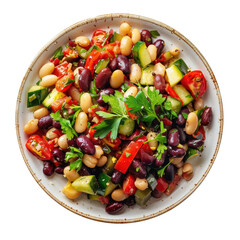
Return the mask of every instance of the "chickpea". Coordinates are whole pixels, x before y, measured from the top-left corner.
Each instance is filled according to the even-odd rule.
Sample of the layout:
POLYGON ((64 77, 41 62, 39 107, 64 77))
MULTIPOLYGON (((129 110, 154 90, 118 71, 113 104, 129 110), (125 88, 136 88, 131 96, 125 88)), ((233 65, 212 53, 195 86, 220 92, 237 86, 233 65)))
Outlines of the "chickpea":
POLYGON ((134 181, 134 185, 135 185, 137 189, 142 190, 142 191, 148 188, 148 183, 146 179, 144 178, 145 179, 136 178, 135 183, 134 181))
POLYGON ((64 174, 69 181, 72 182, 78 178, 81 176, 76 171, 75 169, 70 170, 70 166, 66 166, 64 169, 64 174))
POLYGON ((105 156, 101 156, 98 161, 97 166, 100 167, 104 166, 107 162, 107 157, 105 156))
POLYGON ((181 166, 179 169, 178 167, 177 174, 180 176, 182 176, 183 172, 183 170, 181 166))
POLYGON ((88 113, 88 109, 93 105, 92 102, 91 95, 88 93, 83 93, 81 96, 80 101, 80 105, 82 109, 85 113, 88 113))
POLYGON ((153 141, 148 142, 148 144, 153 151, 157 149, 158 145, 158 144, 157 140, 152 140, 153 139, 157 136, 157 133, 153 132, 149 132, 147 135, 147 139, 150 140, 151 140, 153 141))
POLYGON ((157 49, 155 45, 151 44, 150 44, 147 49, 151 59, 151 61, 155 61, 157 57, 157 49))
POLYGON ((75 43, 84 48, 84 47, 88 47, 90 45, 90 41, 88 37, 82 36, 80 36, 75 39, 75 43))
POLYGON ((138 83, 136 82, 140 81, 142 72, 142 70, 140 66, 137 64, 135 63, 131 65, 130 74, 129 78, 131 82, 138 83))
POLYGON ((181 161, 182 163, 183 157, 172 157, 168 160, 171 161, 172 164, 176 165, 180 163, 181 161))
POLYGON ((188 180, 192 179, 193 175, 193 168, 192 164, 188 163, 185 163, 183 166, 182 171, 182 175, 185 180, 190 181, 188 180))
POLYGON ((164 77, 166 68, 165 67, 165 66, 160 63, 158 63, 154 65, 153 72, 156 74, 158 74, 164 77))
POLYGON ((127 56, 131 54, 132 46, 132 41, 130 37, 128 36, 124 36, 121 41, 120 48, 121 54, 127 56))
POLYGON ((46 107, 42 107, 42 108, 37 109, 39 110, 34 111, 33 115, 35 119, 39 119, 45 116, 49 115, 49 112, 47 108, 46 107))
POLYGON ((71 96, 73 100, 78 100, 76 101, 80 102, 80 92, 75 86, 71 86, 68 91, 69 95, 71 96))
POLYGON ((202 98, 198 98, 198 99, 194 101, 194 108, 195 110, 199 110, 203 108, 204 106, 204 102, 202 98))
POLYGON ((59 147, 62 149, 67 149, 68 147, 68 143, 66 134, 63 134, 63 135, 59 137, 58 142, 59 147))
POLYGON ((82 160, 85 165, 90 168, 95 168, 97 164, 98 161, 97 158, 94 157, 94 156, 86 154, 85 153, 82 160))
POLYGON ((114 71, 111 76, 110 81, 110 86, 115 89, 119 88, 122 84, 124 81, 124 75, 122 71, 118 69, 114 71))
POLYGON ((49 75, 47 75, 43 77, 39 84, 40 86, 45 87, 49 87, 55 85, 58 79, 59 78, 55 75, 51 74, 49 75))
POLYGON ((31 119, 24 127, 24 132, 27 134, 32 134, 36 132, 36 130, 37 132, 39 128, 38 127, 38 119, 31 119))
POLYGON ((46 138, 51 140, 57 138, 58 136, 59 135, 54 132, 54 131, 58 130, 56 128, 52 128, 48 130, 46 134, 46 138))
POLYGON ((120 34, 125 36, 126 35, 131 36, 131 26, 127 23, 125 22, 121 24, 119 30, 119 32, 120 34))
POLYGON ((179 55, 180 53, 180 52, 179 48, 174 48, 169 51, 172 55, 173 57, 174 55, 174 57, 179 55))
POLYGON ((135 29, 132 30, 132 40, 133 44, 134 44, 139 41, 141 40, 141 34, 139 30, 135 28, 135 29))
POLYGON ((51 62, 49 62, 45 64, 40 68, 39 72, 39 76, 41 80, 44 76, 46 76, 52 74, 53 70, 54 72, 55 65, 51 62))
POLYGON ((104 153, 101 146, 99 145, 95 145, 95 154, 93 156, 98 159, 100 159, 100 158, 103 154, 104 153))
POLYGON ((128 199, 128 195, 124 193, 122 189, 117 189, 113 191, 111 195, 112 199, 118 202, 120 202, 126 199, 127 197, 128 199))
POLYGON ((74 128, 77 133, 83 133, 87 128, 88 121, 88 117, 86 113, 84 112, 80 112, 77 116, 75 123, 74 128))
POLYGON ((130 96, 136 97, 134 96, 136 96, 138 91, 137 87, 133 86, 134 87, 130 87, 124 94, 124 97, 127 98, 130 96))
POLYGON ((196 113, 194 112, 190 112, 192 113, 189 113, 186 123, 185 127, 185 131, 188 135, 192 135, 196 130, 198 125, 198 118, 196 113))
POLYGON ((62 193, 67 197, 70 199, 75 199, 81 195, 81 192, 77 191, 74 187, 73 189, 71 182, 68 182, 64 187, 62 190, 62 193))

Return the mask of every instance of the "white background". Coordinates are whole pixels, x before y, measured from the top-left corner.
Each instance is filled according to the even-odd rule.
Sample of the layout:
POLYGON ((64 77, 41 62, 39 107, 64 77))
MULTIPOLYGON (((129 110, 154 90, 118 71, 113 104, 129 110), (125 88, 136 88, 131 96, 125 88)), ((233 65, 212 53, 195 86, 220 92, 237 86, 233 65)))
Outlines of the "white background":
POLYGON ((240 19, 237 1, 203 1, 169 0, 135 1, 126 0, 116 1, 103 0, 95 2, 90 1, 44 1, 2 1, 0 19, 1 29, 0 56, 1 76, 0 74, 1 130, 0 144, 1 150, 0 185, 0 239, 69 239, 73 238, 86 239, 121 239, 125 238, 148 239, 154 238, 161 239, 221 239, 239 239, 239 216, 240 212, 239 181, 240 166, 239 145, 240 136, 239 125, 239 68, 240 41, 239 34, 239 27, 240 19), (223 98, 225 119, 223 139, 218 156, 208 176, 197 190, 186 200, 176 208, 156 218, 142 222, 131 224, 109 224, 92 221, 79 216, 63 208, 53 200, 38 186, 25 165, 19 150, 15 132, 15 107, 18 90, 22 79, 33 58, 46 43, 61 31, 76 22, 102 14, 115 12, 126 12, 150 17, 165 23, 176 29, 192 41, 207 59, 218 81, 223 98))

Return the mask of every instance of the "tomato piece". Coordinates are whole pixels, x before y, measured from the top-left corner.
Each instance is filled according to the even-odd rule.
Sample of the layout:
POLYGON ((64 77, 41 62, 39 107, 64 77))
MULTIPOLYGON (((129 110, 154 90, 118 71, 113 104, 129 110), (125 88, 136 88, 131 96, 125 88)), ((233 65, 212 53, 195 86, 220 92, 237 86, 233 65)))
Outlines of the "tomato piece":
POLYGON ((107 204, 111 201, 110 200, 109 196, 104 196, 106 197, 102 196, 98 196, 100 197, 98 198, 101 203, 103 204, 107 204))
POLYGON ((124 193, 128 195, 132 195, 135 194, 135 193, 137 189, 134 183, 135 182, 135 178, 130 174, 128 174, 124 180, 123 182, 123 186, 122 188, 124 193))
POLYGON ((51 107, 54 113, 55 112, 56 112, 61 109, 63 104, 66 102, 68 103, 71 99, 71 98, 66 96, 64 97, 63 97, 54 101, 51 105, 51 107))
POLYGON ((73 58, 77 58, 78 57, 78 53, 74 50, 73 50, 70 48, 66 48, 63 52, 64 56, 65 56, 73 58))
POLYGON ((205 92, 207 87, 207 83, 205 78, 202 72, 198 70, 197 70, 190 72, 185 75, 184 76, 181 81, 182 85, 188 90, 190 91, 195 100, 202 96, 205 92))
POLYGON ((55 85, 57 91, 61 92, 65 92, 70 88, 74 81, 74 75, 72 70, 69 70, 68 72, 59 79, 58 80, 56 83, 56 87, 55 85))
POLYGON ((103 142, 107 143, 106 144, 112 148, 112 150, 118 150, 120 143, 121 145, 121 141, 118 137, 115 139, 111 139, 110 136, 111 132, 110 132, 105 136, 107 137, 103 138, 103 142))
POLYGON ((104 41, 106 38, 107 32, 103 30, 98 30, 94 31, 92 36, 91 43, 93 45, 101 45, 104 41))
POLYGON ((183 103, 181 99, 177 94, 170 86, 168 83, 166 86, 166 92, 172 97, 180 101, 181 103, 182 106, 183 104, 183 103))
POLYGON ((194 138, 199 138, 200 136, 203 141, 206 139, 204 127, 201 125, 199 128, 197 133, 192 135, 194 138), (200 135, 201 133, 201 137, 200 135))
POLYGON ((42 160, 50 160, 52 155, 51 153, 51 149, 48 143, 42 138, 38 135, 33 135, 27 140, 26 144, 26 148, 34 155, 39 159, 42 160))
POLYGON ((162 178, 158 178, 157 180, 157 184, 156 189, 161 192, 165 192, 168 187, 168 185, 167 181, 162 178))
POLYGON ((175 174, 174 179, 169 185, 165 192, 164 192, 167 196, 171 194, 176 187, 180 181, 181 180, 181 176, 180 176, 177 174, 175 174))
POLYGON ((69 67, 69 63, 66 61, 64 61, 64 62, 60 64, 57 66, 55 66, 53 73, 55 75, 58 77, 60 77, 64 75, 66 75, 64 74, 68 71, 69 67))

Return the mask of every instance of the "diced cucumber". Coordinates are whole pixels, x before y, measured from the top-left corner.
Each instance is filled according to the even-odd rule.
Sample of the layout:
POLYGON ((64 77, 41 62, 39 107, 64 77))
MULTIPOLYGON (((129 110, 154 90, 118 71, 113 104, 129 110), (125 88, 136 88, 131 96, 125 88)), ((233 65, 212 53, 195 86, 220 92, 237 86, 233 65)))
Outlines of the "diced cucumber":
POLYGON ((174 65, 170 66, 170 67, 166 69, 166 76, 169 83, 171 87, 175 86, 176 84, 180 82, 183 77, 183 74, 182 73, 176 65, 174 65))
POLYGON ((89 194, 88 193, 87 198, 91 200, 95 200, 99 201, 99 195, 93 195, 89 194))
POLYGON ((79 56, 82 58, 86 59, 88 55, 88 51, 87 50, 83 48, 78 45, 76 45, 76 50, 79 56))
POLYGON ((110 43, 112 43, 116 41, 121 41, 121 40, 123 37, 124 36, 116 32, 114 32, 110 40, 110 43))
POLYGON ((148 66, 142 70, 142 73, 140 83, 143 85, 154 85, 154 77, 152 73, 153 73, 154 69, 154 65, 150 65, 148 66))
POLYGON ((183 75, 187 74, 189 69, 185 62, 184 63, 183 59, 179 58, 181 59, 176 60, 173 64, 178 67, 180 71, 181 71, 183 75))
POLYGON ((146 46, 145 42, 141 41, 138 41, 133 47, 132 51, 135 62, 136 62, 142 66, 144 68, 149 64, 151 63, 151 59, 146 46))
POLYGON ((148 188, 142 191, 140 190, 137 190, 135 193, 135 199, 137 204, 143 207, 147 202, 150 198, 151 196, 151 192, 150 188, 148 188))
POLYGON ((96 67, 95 73, 99 73, 103 68, 107 67, 108 63, 109 63, 109 59, 100 59, 96 67))
POLYGON ((124 135, 129 136, 133 133, 135 125, 135 121, 130 118, 129 119, 125 119, 124 122, 119 125, 119 133, 124 135))
POLYGON ((188 149, 185 156, 183 160, 183 162, 185 162, 191 158, 198 155, 198 153, 197 149, 189 148, 188 149))
POLYGON ((148 184, 151 190, 154 190, 157 185, 157 181, 155 177, 151 174, 149 174, 149 176, 147 178, 148 184))
POLYGON ((101 189, 105 190, 104 192, 104 196, 106 196, 110 194, 117 186, 117 185, 112 183, 111 181, 111 177, 105 173, 103 172, 99 175, 98 180, 99 184, 101 188, 101 189))
POLYGON ((177 114, 180 112, 181 108, 181 102, 180 101, 176 99, 171 97, 172 96, 167 96, 167 99, 166 100, 170 102, 171 102, 172 108, 173 111, 177 114))
POLYGON ((192 96, 186 89, 183 85, 179 84, 177 86, 176 84, 173 88, 173 89, 180 98, 182 100, 183 104, 183 106, 185 106, 194 100, 192 96))
POLYGON ((105 165, 103 169, 103 172, 109 175, 111 175, 114 169, 114 167, 117 161, 117 158, 111 155, 108 155, 107 163, 105 165))
POLYGON ((27 108, 32 107, 40 105, 46 97, 48 93, 48 89, 44 87, 40 86, 32 86, 28 92, 27 97, 27 108))
POLYGON ((98 183, 96 178, 95 175, 90 175, 86 176, 82 176, 76 179, 72 184, 72 185, 77 191, 86 193, 91 194, 96 194, 96 192, 98 188, 98 183))
POLYGON ((63 97, 66 96, 63 92, 58 92, 55 87, 48 95, 44 100, 42 103, 45 107, 50 107, 51 104, 58 99, 63 97))

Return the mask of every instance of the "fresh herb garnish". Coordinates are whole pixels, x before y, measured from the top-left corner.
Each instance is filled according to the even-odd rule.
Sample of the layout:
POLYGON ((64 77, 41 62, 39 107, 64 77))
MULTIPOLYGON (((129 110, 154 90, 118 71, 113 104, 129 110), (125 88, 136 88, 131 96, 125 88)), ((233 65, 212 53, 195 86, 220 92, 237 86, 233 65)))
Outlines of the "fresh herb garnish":
POLYGON ((188 114, 183 112, 181 113, 186 120, 188 118, 188 114))
POLYGON ((139 172, 140 168, 136 168, 136 170, 134 171, 139 172))
POLYGON ((169 161, 168 164, 167 164, 163 167, 158 170, 157 173, 159 177, 163 177, 164 172, 165 170, 168 166, 169 164, 170 166, 171 161, 169 161))
POLYGON ((95 84, 95 78, 92 83, 92 85, 90 89, 90 93, 91 97, 96 98, 94 97, 99 97, 99 94, 97 92, 97 88, 95 84))
POLYGON ((102 44, 103 47, 108 39, 109 35, 108 31, 106 35, 106 36, 102 44))
POLYGON ((104 145, 103 148, 102 148, 105 153, 109 154, 111 151, 111 150, 108 145, 104 145))
POLYGON ((127 152, 125 153, 127 158, 128 157, 132 154, 128 152, 127 152))
POLYGON ((79 171, 81 169, 82 165, 82 161, 83 153, 78 149, 74 147, 71 147, 70 145, 70 152, 67 152, 65 156, 65 160, 67 163, 70 159, 75 158, 77 159, 75 161, 70 163, 70 170, 76 169, 76 171, 79 171))
POLYGON ((41 79, 37 81, 36 85, 39 86, 39 85, 42 80, 43 79, 41 79))
POLYGON ((62 51, 62 47, 60 46, 55 52, 52 58, 53 58, 54 61, 57 57, 59 60, 63 60, 61 59, 65 56, 64 55, 62 51))
POLYGON ((150 32, 152 37, 155 38, 161 35, 159 33, 157 30, 151 30, 150 32))

